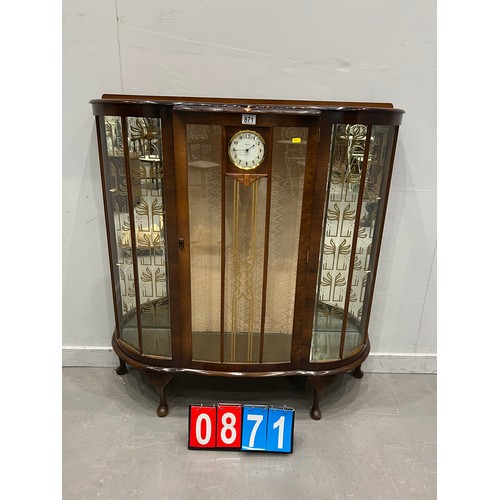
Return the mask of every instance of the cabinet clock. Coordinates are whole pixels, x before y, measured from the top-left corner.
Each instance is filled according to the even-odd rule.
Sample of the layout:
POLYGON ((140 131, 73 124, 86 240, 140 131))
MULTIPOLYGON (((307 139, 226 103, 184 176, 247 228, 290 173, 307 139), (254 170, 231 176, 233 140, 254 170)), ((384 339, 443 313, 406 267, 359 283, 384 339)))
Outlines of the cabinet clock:
POLYGON ((363 375, 361 367, 370 350, 368 330, 397 136, 404 112, 387 103, 349 103, 339 102, 146 96, 106 94, 91 102, 96 121, 115 320, 112 346, 120 361, 116 373, 125 374, 128 365, 143 370, 159 394, 158 416, 167 415, 166 386, 176 373, 239 377, 305 376, 315 390, 310 417, 321 419, 320 398, 337 373, 352 371, 357 378, 363 375))

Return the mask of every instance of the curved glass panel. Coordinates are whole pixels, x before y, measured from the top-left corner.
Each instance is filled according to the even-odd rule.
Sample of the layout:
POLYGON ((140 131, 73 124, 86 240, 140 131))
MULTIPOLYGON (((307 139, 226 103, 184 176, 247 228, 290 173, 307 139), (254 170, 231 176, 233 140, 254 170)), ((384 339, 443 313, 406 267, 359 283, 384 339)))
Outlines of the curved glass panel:
POLYGON ((119 338, 131 346, 134 350, 139 350, 139 343, 137 322, 135 316, 136 303, 135 296, 135 274, 131 249, 130 213, 127 188, 121 117, 107 116, 104 119, 104 131, 106 143, 106 152, 104 166, 104 182, 108 211, 108 220, 110 227, 110 245, 116 267, 114 274, 115 302, 117 306, 119 338))
POLYGON ((390 158, 395 127, 387 126, 371 126, 371 136, 367 142, 367 127, 362 125, 335 125, 333 130, 329 177, 322 236, 321 269, 318 275, 316 306, 310 361, 331 361, 351 355, 363 345, 368 315, 368 306, 372 291, 373 253, 380 243, 383 206, 386 202, 385 193, 387 187, 390 158), (342 332, 346 303, 348 310, 344 341, 342 345, 342 332), (355 242, 354 240, 354 226, 356 218, 360 218, 355 242), (366 161, 366 174, 361 187, 363 161, 366 161), (352 277, 349 291, 347 287, 350 273, 352 277), (359 194, 362 193, 362 200, 359 206, 359 194), (370 151, 364 151, 368 142, 370 151), (352 257, 353 247, 356 253, 352 257))
POLYGON ((388 126, 372 126, 370 148, 364 186, 360 221, 356 244, 356 254, 348 309, 350 317, 356 318, 359 336, 345 337, 344 358, 361 346, 364 341, 364 332, 369 312, 368 307, 373 287, 371 276, 374 262, 373 253, 379 244, 380 236, 380 229, 383 204, 386 203, 385 192, 387 187, 390 158, 394 133, 394 127, 388 126), (348 339, 353 341, 348 344, 348 339))
POLYGON ((118 338, 141 354, 171 359, 171 342, 168 279, 168 268, 166 254, 163 197, 163 172, 161 146, 160 120, 149 118, 126 118, 106 116, 104 120, 104 136, 106 143, 104 163, 104 183, 110 230, 110 250, 117 267, 113 276, 118 318, 118 338), (127 137, 127 145, 123 146, 123 137, 127 137), (138 317, 138 303, 141 309, 138 317))
MULTIPOLYGON (((332 361, 340 358, 341 341, 344 311, 348 291, 347 287, 352 249, 354 245, 354 228, 357 215, 360 182, 365 154, 367 126, 357 124, 337 124, 332 127, 332 135, 326 199, 324 213, 320 258, 320 270, 318 274, 316 302, 310 358, 310 362, 325 361, 332 361)), ((344 349, 352 350, 352 346, 357 345, 362 337, 355 318, 348 317, 344 349)))
POLYGON ((167 255, 165 242, 166 230, 164 223, 162 150, 160 120, 156 118, 127 118, 130 173, 131 178, 137 261, 137 268, 139 284, 139 298, 141 313, 141 329, 143 354, 171 358, 171 334, 167 255))

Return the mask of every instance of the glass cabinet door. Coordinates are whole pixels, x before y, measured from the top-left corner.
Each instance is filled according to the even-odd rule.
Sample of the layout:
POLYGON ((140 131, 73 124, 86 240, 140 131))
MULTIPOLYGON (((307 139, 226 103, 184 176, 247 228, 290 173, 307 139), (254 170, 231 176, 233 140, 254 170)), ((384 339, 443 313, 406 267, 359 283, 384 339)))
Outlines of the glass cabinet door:
POLYGON ((191 354, 194 362, 247 363, 290 363, 297 276, 297 266, 309 129, 305 127, 255 127, 266 147, 266 160, 256 168, 240 168, 229 161, 228 142, 234 136, 241 145, 245 143, 244 127, 189 122, 189 116, 184 126, 186 149, 185 166, 189 221, 189 259, 191 310, 191 354))

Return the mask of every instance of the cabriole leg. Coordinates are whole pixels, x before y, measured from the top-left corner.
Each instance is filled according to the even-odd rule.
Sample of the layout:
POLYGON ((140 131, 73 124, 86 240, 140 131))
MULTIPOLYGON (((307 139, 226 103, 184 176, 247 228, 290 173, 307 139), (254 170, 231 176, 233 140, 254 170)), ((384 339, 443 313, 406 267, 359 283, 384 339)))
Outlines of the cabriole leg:
POLYGON ((352 374, 355 378, 359 378, 359 379, 363 377, 364 373, 361 368, 361 365, 360 365, 356 367, 352 374))
POLYGON ((173 377, 173 373, 147 371, 146 369, 145 373, 147 377, 151 382, 155 388, 160 398, 160 402, 157 411, 157 415, 162 418, 168 414, 168 406, 166 400, 165 391, 166 393, 166 387, 173 377))
POLYGON ((124 375, 127 371, 126 363, 120 358, 119 357, 119 362, 120 362, 119 366, 115 370, 118 375, 124 375))
POLYGON ((310 382, 314 389, 314 399, 312 408, 310 414, 311 418, 315 420, 321 419, 322 415, 319 405, 320 399, 322 395, 326 389, 333 381, 334 375, 328 376, 312 376, 308 377, 309 382, 310 382))

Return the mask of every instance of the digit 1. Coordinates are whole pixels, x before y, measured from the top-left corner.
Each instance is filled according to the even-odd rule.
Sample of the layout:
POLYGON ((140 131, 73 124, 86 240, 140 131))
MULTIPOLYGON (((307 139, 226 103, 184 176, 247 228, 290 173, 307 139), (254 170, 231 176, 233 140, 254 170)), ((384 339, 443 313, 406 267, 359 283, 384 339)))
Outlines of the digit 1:
POLYGON ((269 411, 269 415, 267 435, 266 451, 285 453, 291 453, 293 448, 293 433, 294 409, 284 409, 271 408, 269 411))
POLYGON ((284 428, 285 422, 285 417, 282 415, 273 425, 273 429, 275 429, 279 426, 278 435, 278 447, 279 449, 283 449, 284 428))

